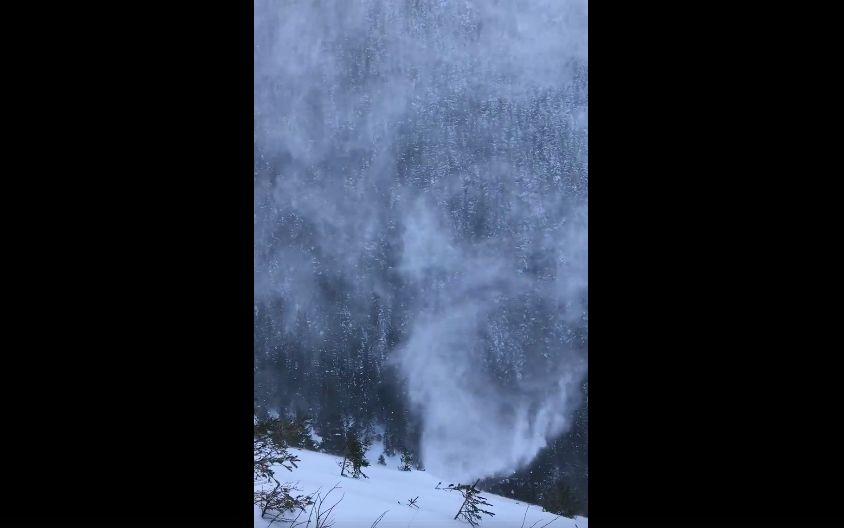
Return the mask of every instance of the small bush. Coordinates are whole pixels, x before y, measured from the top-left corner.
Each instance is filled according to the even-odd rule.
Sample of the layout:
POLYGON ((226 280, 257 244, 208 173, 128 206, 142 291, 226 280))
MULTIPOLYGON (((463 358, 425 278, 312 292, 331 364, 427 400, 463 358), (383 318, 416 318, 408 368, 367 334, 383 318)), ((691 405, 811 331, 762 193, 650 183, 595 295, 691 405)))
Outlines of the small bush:
POLYGON ((275 468, 279 466, 290 471, 297 467, 298 458, 287 451, 283 444, 278 444, 273 440, 273 436, 265 423, 256 423, 253 441, 254 453, 253 459, 254 467, 254 480, 256 484, 275 484, 271 490, 265 488, 254 493, 254 502, 261 510, 262 518, 270 518, 272 522, 289 520, 284 517, 285 513, 298 510, 303 513, 304 509, 313 503, 310 497, 296 493, 297 489, 289 484, 283 484, 275 477, 275 468))
POLYGON ((445 488, 437 488, 446 490, 459 492, 464 496, 464 501, 454 518, 456 520, 461 517, 468 522, 471 526, 476 527, 480 522, 483 515, 494 516, 495 514, 487 510, 482 509, 481 506, 493 506, 487 502, 485 497, 481 496, 477 486, 479 480, 472 485, 462 484, 455 485, 450 484, 445 488))

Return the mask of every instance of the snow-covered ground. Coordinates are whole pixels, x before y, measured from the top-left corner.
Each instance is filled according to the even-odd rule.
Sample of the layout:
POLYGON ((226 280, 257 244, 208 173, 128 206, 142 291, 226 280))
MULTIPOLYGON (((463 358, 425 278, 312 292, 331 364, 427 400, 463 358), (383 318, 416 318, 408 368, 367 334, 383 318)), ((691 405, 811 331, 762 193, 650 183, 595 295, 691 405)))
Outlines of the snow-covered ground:
MULTIPOLYGON (((458 492, 434 489, 442 480, 426 471, 403 472, 397 469, 398 461, 391 458, 384 467, 376 463, 377 455, 367 454, 372 466, 363 469, 369 478, 356 479, 338 476, 340 458, 331 455, 298 449, 289 449, 302 460, 292 472, 277 467, 276 475, 280 481, 294 483, 306 494, 313 494, 320 488, 324 493, 338 483, 340 488, 331 493, 325 503, 328 507, 343 498, 333 511, 334 528, 369 528, 382 513, 387 511, 377 528, 459 528, 470 527, 466 521, 453 519, 464 499, 458 492), (408 501, 416 497, 419 509, 407 506, 408 501)), ((542 507, 487 493, 481 493, 493 507, 487 509, 495 513, 495 517, 484 516, 479 527, 500 528, 538 528, 553 520, 548 528, 588 528, 587 519, 582 517, 571 519, 543 512, 542 507)), ((255 507, 255 528, 265 528, 269 522, 261 518, 259 509, 255 507)), ((274 527, 285 528, 283 523, 273 523, 274 527)), ((443 482, 443 487, 453 482, 443 482)))

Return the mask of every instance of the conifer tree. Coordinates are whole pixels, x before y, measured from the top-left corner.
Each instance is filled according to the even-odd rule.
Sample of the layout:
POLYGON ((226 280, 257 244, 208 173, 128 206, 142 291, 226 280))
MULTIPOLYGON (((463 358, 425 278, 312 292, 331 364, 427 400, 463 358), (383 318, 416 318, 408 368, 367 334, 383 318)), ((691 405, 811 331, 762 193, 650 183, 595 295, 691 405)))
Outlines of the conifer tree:
POLYGON ((464 497, 464 501, 454 518, 456 520, 461 517, 474 527, 478 526, 482 518, 482 515, 494 516, 495 514, 487 510, 482 509, 481 506, 493 506, 485 500, 487 499, 480 495, 480 490, 476 489, 479 479, 472 485, 459 484, 457 485, 450 484, 444 489, 456 491, 460 492, 464 497))
POLYGON ((316 445, 311 437, 311 425, 309 420, 303 416, 298 416, 292 419, 285 420, 278 418, 268 418, 258 421, 255 425, 256 434, 269 437, 276 445, 293 446, 311 450, 316 449, 316 445))
POLYGON ((569 486, 562 481, 558 481, 548 486, 549 489, 543 493, 540 504, 545 510, 557 514, 570 518, 575 516, 578 510, 579 506, 577 499, 569 486))
POLYGON ((288 484, 283 484, 276 478, 273 466, 280 466, 290 471, 297 467, 298 457, 288 452, 285 445, 276 443, 266 426, 266 422, 256 422, 253 440, 254 446, 254 483, 269 484, 274 484, 273 489, 262 489, 254 493, 254 503, 259 506, 263 518, 272 517, 272 521, 283 520, 284 512, 299 510, 304 511, 305 507, 313 503, 309 496, 301 495, 295 495, 296 488, 288 484))
POLYGON ((367 446, 361 438, 360 433, 354 428, 350 428, 346 433, 346 438, 344 458, 341 465, 341 476, 345 476, 346 471, 350 471, 351 478, 369 477, 363 473, 362 468, 370 465, 369 461, 365 458, 365 453, 367 446))
POLYGON ((403 448, 401 456, 401 464, 398 468, 402 471, 411 471, 413 464, 413 456, 411 452, 407 448, 403 448))

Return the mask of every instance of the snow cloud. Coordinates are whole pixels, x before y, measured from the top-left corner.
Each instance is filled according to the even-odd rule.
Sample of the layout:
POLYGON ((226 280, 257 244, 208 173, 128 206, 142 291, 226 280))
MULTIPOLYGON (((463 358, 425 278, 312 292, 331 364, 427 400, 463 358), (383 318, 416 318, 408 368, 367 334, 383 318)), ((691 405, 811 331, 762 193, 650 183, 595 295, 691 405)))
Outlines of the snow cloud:
POLYGON ((511 471, 529 462, 550 439, 567 429, 586 373, 587 299, 587 0, 334 0, 255 0, 255 302, 280 302, 279 318, 288 326, 305 317, 318 344, 325 313, 336 311, 337 298, 360 309, 349 315, 351 326, 361 324, 373 295, 401 319, 400 339, 389 358, 404 373, 411 401, 422 417, 422 457, 429 470, 458 480, 511 471))

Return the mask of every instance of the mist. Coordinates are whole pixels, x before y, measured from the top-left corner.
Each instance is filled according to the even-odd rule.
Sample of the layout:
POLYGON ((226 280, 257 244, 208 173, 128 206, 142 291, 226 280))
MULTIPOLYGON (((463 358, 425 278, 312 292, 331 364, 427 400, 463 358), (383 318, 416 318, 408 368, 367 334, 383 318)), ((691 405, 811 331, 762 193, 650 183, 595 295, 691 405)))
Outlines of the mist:
POLYGON ((430 472, 457 480, 507 473, 527 465, 550 440, 566 431, 580 401, 587 368, 588 304, 588 192, 587 1, 255 0, 254 105, 255 174, 254 277, 256 306, 270 307, 281 346, 293 338, 308 354, 317 355, 352 334, 400 372, 411 404, 421 419, 421 456, 430 472), (372 302, 389 315, 372 322, 372 302))

